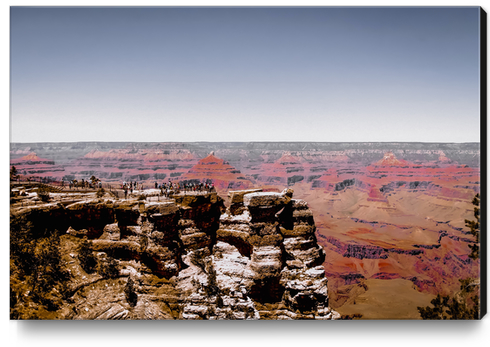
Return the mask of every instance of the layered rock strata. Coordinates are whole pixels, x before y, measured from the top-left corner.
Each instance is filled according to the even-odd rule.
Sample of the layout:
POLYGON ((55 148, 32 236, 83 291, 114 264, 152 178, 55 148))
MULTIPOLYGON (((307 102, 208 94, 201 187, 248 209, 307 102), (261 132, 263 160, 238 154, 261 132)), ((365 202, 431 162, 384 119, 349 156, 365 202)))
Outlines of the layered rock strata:
POLYGON ((71 276, 68 285, 71 296, 58 312, 58 319, 335 319, 341 317, 328 307, 327 282, 322 265, 326 255, 315 239, 315 226, 312 213, 304 201, 292 199, 292 189, 277 193, 254 190, 231 192, 231 205, 225 211, 222 200, 216 193, 175 195, 173 199, 156 202, 141 200, 117 200, 97 199, 54 203, 23 208, 12 212, 23 216, 39 236, 57 228, 63 235, 63 248, 71 250, 64 256, 71 276), (92 248, 100 263, 115 261, 117 268, 116 277, 107 278, 98 273, 85 273, 77 260, 76 249, 68 245, 77 244, 80 237, 88 237, 92 248), (130 306, 123 294, 130 277, 135 284, 137 303, 130 306))
POLYGON ((322 264, 325 257, 323 250, 317 243, 314 233, 315 229, 312 213, 304 201, 292 199, 292 190, 286 190, 281 193, 239 191, 230 193, 231 205, 220 218, 220 225, 216 234, 217 242, 210 253, 206 255, 200 266, 193 261, 194 255, 190 253, 186 262, 191 266, 179 274, 181 290, 189 293, 183 307, 182 318, 190 319, 335 319, 340 317, 328 307, 327 282, 322 264))

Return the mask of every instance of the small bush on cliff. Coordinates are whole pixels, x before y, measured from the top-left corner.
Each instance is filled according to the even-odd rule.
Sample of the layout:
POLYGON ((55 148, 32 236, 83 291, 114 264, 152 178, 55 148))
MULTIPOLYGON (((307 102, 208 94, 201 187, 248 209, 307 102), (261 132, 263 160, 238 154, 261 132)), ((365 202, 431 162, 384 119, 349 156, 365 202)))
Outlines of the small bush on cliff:
POLYGON ((131 277, 129 277, 125 287, 124 290, 125 296, 127 301, 132 307, 136 306, 138 298, 138 296, 136 292, 136 287, 134 282, 131 277))
POLYGON ((205 285, 204 290, 207 296, 213 296, 218 294, 219 292, 219 288, 217 283, 216 272, 212 263, 213 262, 209 262, 207 269, 208 279, 207 277, 208 282, 206 286, 205 285))
POLYGON ((44 202, 48 202, 50 201, 50 197, 49 192, 44 186, 40 186, 37 191, 37 194, 40 200, 44 202))
POLYGON ((55 285, 59 284, 63 284, 67 274, 62 267, 63 263, 61 259, 60 246, 60 239, 56 232, 53 232, 51 236, 44 238, 38 240, 36 246, 34 253, 37 262, 36 281, 35 286, 45 293, 47 293, 52 290, 55 285))
POLYGON ((98 268, 98 273, 105 278, 115 278, 119 275, 119 271, 117 267, 118 265, 115 259, 109 256, 104 260, 100 260, 98 268))
POLYGON ((10 179, 11 181, 16 180, 17 180, 18 176, 18 172, 15 166, 12 166, 10 172, 10 179))
POLYGON ((36 265, 35 259, 33 256, 36 244, 32 232, 32 224, 23 217, 11 216, 10 219, 10 249, 11 269, 11 273, 15 271, 19 275, 21 279, 33 272, 36 265))
POLYGON ((147 234, 143 233, 142 233, 138 235, 138 242, 140 246, 139 252, 143 253, 147 250, 149 243, 149 238, 147 234))
POLYGON ((216 297, 216 303, 217 307, 221 308, 224 307, 224 303, 222 298, 220 294, 218 293, 216 297))
POLYGON ((103 188, 99 188, 96 193, 96 197, 98 198, 102 198, 103 197, 105 193, 105 189, 103 188))
POLYGON ((149 235, 152 234, 153 230, 153 225, 147 221, 143 221, 141 228, 141 232, 138 236, 138 242, 140 246, 140 252, 143 252, 142 253, 146 251, 149 245, 149 235))
MULTIPOLYGON (((480 314, 479 299, 479 282, 469 278, 459 280, 461 284, 460 291, 452 297, 448 296, 441 296, 439 293, 436 298, 431 301, 432 306, 422 307, 417 307, 423 319, 479 319, 480 314)), ((466 226, 470 229, 470 233, 475 237, 475 241, 468 246, 471 251, 468 257, 476 261, 480 258, 480 195, 478 193, 471 202, 474 206, 474 214, 475 220, 465 220, 466 226)))
POLYGON ((431 301, 432 306, 422 307, 417 307, 423 320, 458 320, 479 319, 479 305, 478 286, 474 284, 472 280, 468 278, 469 279, 460 280, 462 290, 453 297, 437 295, 437 297, 431 301), (475 294, 470 297, 471 293, 475 294))
POLYGON ((85 272, 89 273, 93 273, 96 267, 97 263, 96 259, 93 254, 90 243, 89 242, 85 236, 78 247, 78 258, 80 262, 80 266, 84 269, 85 272))
POLYGON ((204 271, 205 271, 206 264, 204 259, 205 257, 204 253, 203 251, 198 249, 199 250, 194 250, 189 256, 190 262, 198 267, 204 271))
POLYGON ((53 312, 59 308, 67 291, 66 283, 69 276, 61 257, 59 233, 54 231, 48 237, 34 238, 32 234, 32 229, 29 223, 23 223, 23 218, 14 218, 11 222, 11 236, 10 285, 10 319, 45 319, 49 317, 55 317, 53 312))

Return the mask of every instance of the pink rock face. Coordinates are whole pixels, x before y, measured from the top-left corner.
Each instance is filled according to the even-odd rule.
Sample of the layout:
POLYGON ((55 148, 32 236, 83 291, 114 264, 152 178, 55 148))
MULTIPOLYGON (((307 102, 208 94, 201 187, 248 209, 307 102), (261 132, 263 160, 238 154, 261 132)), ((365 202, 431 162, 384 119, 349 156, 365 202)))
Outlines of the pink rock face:
POLYGON ((59 179, 63 176, 64 172, 64 168, 59 165, 55 165, 55 161, 50 159, 38 157, 35 152, 30 152, 30 153, 20 158, 14 159, 11 160, 11 166, 15 166, 17 171, 22 178, 30 177, 34 176, 43 177, 50 177, 54 179, 59 179))
POLYGON ((218 190, 246 189, 252 186, 252 182, 245 178, 240 172, 240 171, 230 165, 222 159, 218 158, 212 154, 200 160, 185 174, 178 178, 182 181, 190 181, 195 180, 201 182, 204 180, 212 182, 218 190))
POLYGON ((22 157, 18 160, 19 163, 26 162, 40 163, 45 162, 53 162, 48 159, 40 158, 33 152, 32 152, 27 155, 22 157))
POLYGON ((376 186, 372 186, 368 196, 368 201, 374 201, 387 202, 387 200, 386 198, 380 191, 376 186))
POLYGON ((375 163, 376 166, 407 166, 412 164, 404 160, 401 160, 397 159, 395 155, 391 152, 387 152, 381 160, 375 163))

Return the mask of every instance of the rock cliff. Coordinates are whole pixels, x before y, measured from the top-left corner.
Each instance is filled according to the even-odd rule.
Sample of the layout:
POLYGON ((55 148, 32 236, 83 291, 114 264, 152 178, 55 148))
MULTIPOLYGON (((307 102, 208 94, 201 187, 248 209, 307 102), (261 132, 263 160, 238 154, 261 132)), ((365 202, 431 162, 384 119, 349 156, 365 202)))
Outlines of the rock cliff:
POLYGON ((203 318, 218 319, 222 318, 253 319, 334 319, 340 317, 328 307, 327 282, 324 271, 321 265, 325 257, 323 250, 317 243, 314 233, 315 229, 312 213, 304 201, 292 199, 292 190, 286 190, 281 193, 249 191, 238 191, 230 192, 231 205, 220 218, 220 224, 216 234, 216 244, 205 258, 202 266, 191 266, 194 253, 188 254, 187 261, 190 266, 180 278, 185 279, 180 282, 184 292, 188 292, 184 305, 183 318, 190 319, 203 318))
MULTIPOLYGON (((41 238, 56 228, 61 234, 60 243, 62 262, 69 274, 63 299, 46 317, 61 319, 336 319, 341 317, 328 307, 327 280, 322 264, 326 255, 316 241, 313 215, 304 201, 291 198, 293 193, 291 189, 278 193, 254 190, 230 192, 230 206, 225 210, 222 199, 215 193, 202 193, 180 194, 164 201, 92 199, 74 201, 63 195, 54 203, 11 208, 12 217, 22 216, 31 229, 35 238, 41 238), (99 263, 99 272, 84 271, 79 247, 83 237, 88 238, 91 250, 99 263), (100 269, 109 263, 116 270, 111 273, 100 269), (128 299, 128 287, 132 287, 133 299, 128 299)), ((29 297, 32 293, 19 289, 19 296, 29 297)))

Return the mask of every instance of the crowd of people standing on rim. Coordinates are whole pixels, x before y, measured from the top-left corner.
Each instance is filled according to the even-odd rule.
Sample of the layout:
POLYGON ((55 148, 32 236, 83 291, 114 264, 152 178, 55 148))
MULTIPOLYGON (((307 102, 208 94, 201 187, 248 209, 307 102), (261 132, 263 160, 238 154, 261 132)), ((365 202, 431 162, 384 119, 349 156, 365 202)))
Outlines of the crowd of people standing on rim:
POLYGON ((160 184, 157 182, 155 182, 155 189, 160 189, 162 195, 168 197, 171 192, 177 193, 184 192, 184 193, 189 192, 209 192, 214 191, 215 188, 213 183, 203 182, 199 182, 197 183, 185 181, 183 182, 177 181, 179 182, 171 182, 170 179, 168 183, 164 182, 160 184))
MULTIPOLYGON (((74 188, 76 189, 80 188, 85 189, 93 189, 102 188, 102 183, 98 180, 91 182, 87 180, 81 179, 81 181, 79 181, 75 179, 74 179, 70 181, 69 181, 68 185, 69 189, 73 189, 74 188)), ((61 187, 64 188, 65 186, 65 181, 61 179, 61 187)))
MULTIPOLYGON (((186 181, 180 182, 171 182, 170 179, 167 183, 165 182, 159 183, 155 181, 154 188, 161 191, 161 196, 169 197, 170 193, 191 192, 211 192, 215 190, 214 184, 206 182, 198 182, 198 183, 186 181)), ((136 182, 123 182, 121 187, 124 191, 125 198, 127 198, 128 192, 133 194, 133 190, 144 190, 143 184, 136 182)))

